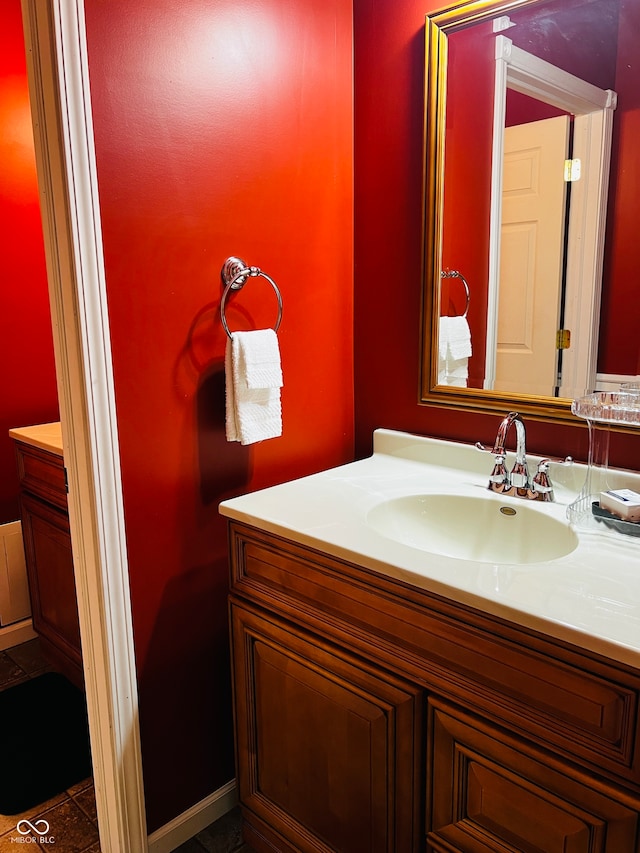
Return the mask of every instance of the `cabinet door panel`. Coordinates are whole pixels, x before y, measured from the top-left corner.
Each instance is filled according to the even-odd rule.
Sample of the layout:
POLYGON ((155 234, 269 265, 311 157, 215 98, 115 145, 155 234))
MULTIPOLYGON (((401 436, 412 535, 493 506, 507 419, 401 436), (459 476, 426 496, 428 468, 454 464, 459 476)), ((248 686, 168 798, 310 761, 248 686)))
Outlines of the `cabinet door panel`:
POLYGON ((344 652, 308 639, 303 633, 263 618, 247 609, 233 605, 232 630, 235 660, 245 662, 243 667, 235 666, 235 684, 239 788, 242 802, 298 850, 386 853, 419 849, 419 751, 422 701, 420 689, 385 673, 375 672, 344 652))
POLYGON ((60 668, 77 683, 81 683, 81 667, 80 633, 68 515, 41 501, 28 495, 22 495, 22 522, 34 628, 44 642, 43 651, 52 658, 52 663, 60 668))
POLYGON ((470 853, 496 851, 518 853, 637 853, 638 814, 636 810, 622 804, 616 792, 589 785, 589 780, 567 768, 561 773, 548 758, 522 746, 516 749, 510 739, 484 722, 436 700, 431 700, 429 713, 430 729, 429 747, 433 761, 428 784, 431 808, 427 849, 433 851, 455 850, 470 853))

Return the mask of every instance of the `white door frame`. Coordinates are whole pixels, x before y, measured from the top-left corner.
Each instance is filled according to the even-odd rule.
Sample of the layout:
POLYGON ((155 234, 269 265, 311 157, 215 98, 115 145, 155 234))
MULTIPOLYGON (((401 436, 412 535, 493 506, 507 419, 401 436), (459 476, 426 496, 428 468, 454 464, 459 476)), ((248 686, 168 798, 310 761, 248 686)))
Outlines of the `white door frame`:
POLYGON ((114 395, 88 71, 83 0, 22 0, 28 71, 51 308, 64 455, 69 484, 69 509, 97 808, 102 849, 111 853, 143 853, 148 849, 139 736, 138 705, 114 395))
MULTIPOLYGON (((575 114, 574 157, 582 160, 583 178, 572 187, 567 264, 567 279, 565 309, 565 327, 572 330, 571 348, 564 351, 561 395, 575 396, 577 389, 592 390, 595 385, 610 156, 613 118, 617 97, 614 91, 600 89, 515 46, 506 36, 497 35, 495 51, 496 68, 495 75, 488 298, 484 389, 493 389, 495 374, 498 296, 500 265, 500 233, 502 214, 502 171, 507 87, 575 114)), ((509 18, 501 18, 496 29, 509 27, 509 18)))

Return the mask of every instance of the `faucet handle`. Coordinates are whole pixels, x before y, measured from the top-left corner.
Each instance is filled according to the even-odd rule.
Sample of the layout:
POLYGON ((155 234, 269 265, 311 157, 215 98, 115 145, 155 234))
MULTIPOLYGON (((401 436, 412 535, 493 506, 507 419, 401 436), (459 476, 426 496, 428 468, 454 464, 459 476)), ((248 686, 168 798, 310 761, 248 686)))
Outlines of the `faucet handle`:
POLYGON ((571 466, 574 460, 570 455, 562 459, 553 459, 545 458, 540 461, 538 465, 537 472, 532 481, 531 486, 532 491, 536 493, 541 501, 554 501, 554 496, 553 487, 549 473, 549 468, 552 461, 557 464, 563 466, 571 466))
POLYGON ((567 467, 573 465, 574 461, 572 456, 568 455, 563 459, 547 459, 542 461, 548 463, 553 462, 561 466, 567 467))
MULTIPOLYGON (((495 463, 489 479, 489 484, 504 485, 509 486, 509 478, 506 466, 505 465, 505 456, 498 454, 495 458, 495 463)), ((486 448, 479 448, 484 450, 486 448)))
MULTIPOLYGON (((532 491, 536 492, 543 501, 554 501, 553 487, 548 473, 551 460, 546 458, 539 462, 536 475, 534 477, 531 484, 532 491)), ((566 462, 562 464, 568 464, 566 462)))

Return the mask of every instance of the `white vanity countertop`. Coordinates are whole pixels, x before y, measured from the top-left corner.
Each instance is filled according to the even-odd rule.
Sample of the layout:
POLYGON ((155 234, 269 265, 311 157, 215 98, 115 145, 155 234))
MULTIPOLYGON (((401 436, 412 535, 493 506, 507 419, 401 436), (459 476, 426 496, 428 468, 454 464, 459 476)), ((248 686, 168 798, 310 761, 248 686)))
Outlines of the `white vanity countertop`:
MULTIPOLYGON (((374 506, 390 498, 443 491, 443 482, 451 493, 488 495, 486 487, 494 458, 469 446, 381 429, 374 434, 374 454, 369 458, 222 502, 221 514, 353 563, 626 663, 640 667, 640 539, 607 530, 577 530, 580 544, 569 554, 553 561, 514 565, 477 562, 429 553, 387 538, 367 524, 367 515, 374 506)), ((556 497, 554 504, 511 499, 514 506, 525 504, 563 521, 568 506, 583 485, 586 467, 577 464, 568 468, 551 465, 556 497)), ((623 483, 639 490, 640 476, 624 474, 623 483)), ((529 456, 531 469, 536 461, 529 456)))

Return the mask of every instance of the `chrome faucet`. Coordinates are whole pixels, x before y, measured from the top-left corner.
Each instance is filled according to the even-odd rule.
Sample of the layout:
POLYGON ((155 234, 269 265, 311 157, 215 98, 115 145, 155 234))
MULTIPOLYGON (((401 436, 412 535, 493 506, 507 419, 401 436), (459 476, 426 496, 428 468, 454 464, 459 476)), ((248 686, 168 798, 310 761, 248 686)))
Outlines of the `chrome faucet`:
POLYGON ((549 502, 554 500, 553 487, 548 473, 550 460, 545 458, 540 462, 535 476, 530 479, 526 455, 526 432, 524 422, 518 412, 511 412, 500 423, 492 452, 495 458, 494 466, 489 479, 488 489, 497 493, 515 497, 549 502), (507 437, 512 425, 515 425, 516 435, 516 459, 511 471, 507 472, 505 446, 507 437))

